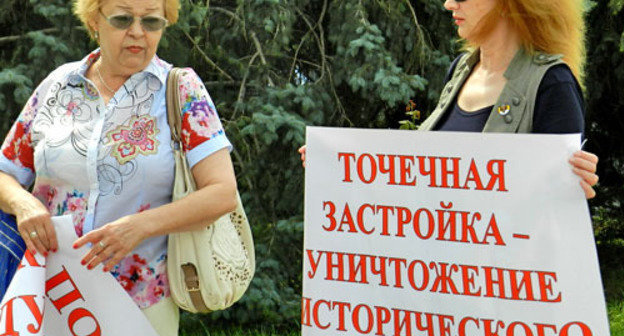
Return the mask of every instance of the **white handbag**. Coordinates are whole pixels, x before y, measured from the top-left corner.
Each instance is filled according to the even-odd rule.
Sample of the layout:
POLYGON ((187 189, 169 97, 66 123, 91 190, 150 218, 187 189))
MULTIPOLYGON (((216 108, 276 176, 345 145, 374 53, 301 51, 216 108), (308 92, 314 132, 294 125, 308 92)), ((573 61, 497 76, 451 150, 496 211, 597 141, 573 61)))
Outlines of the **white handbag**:
MULTIPOLYGON (((255 255, 251 230, 238 193, 237 192, 238 204, 236 210, 221 217, 206 228, 200 230, 168 234, 168 255, 167 264, 170 290, 172 298, 179 307, 192 313, 203 313, 228 308, 242 297, 253 277, 255 269, 255 255)), ((175 176, 172 201, 177 200, 196 190, 196 186, 181 145, 181 115, 178 78, 185 70, 173 67, 169 74, 166 87, 168 121, 171 129, 172 143, 175 161, 175 176)))

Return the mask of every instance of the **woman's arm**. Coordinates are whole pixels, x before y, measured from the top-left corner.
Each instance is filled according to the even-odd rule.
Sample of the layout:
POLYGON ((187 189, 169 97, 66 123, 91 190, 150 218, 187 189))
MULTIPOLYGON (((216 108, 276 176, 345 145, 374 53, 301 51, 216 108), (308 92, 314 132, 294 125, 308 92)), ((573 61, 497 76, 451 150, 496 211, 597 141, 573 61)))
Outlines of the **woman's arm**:
POLYGON ((83 265, 88 265, 89 270, 100 263, 105 263, 104 271, 108 271, 118 263, 139 244, 146 239, 175 232, 195 230, 205 228, 223 215, 234 210, 237 204, 236 195, 236 182, 228 149, 224 148, 205 158, 194 166, 192 170, 198 189, 184 198, 160 207, 120 218, 86 234, 74 242, 74 249, 91 242, 93 246, 83 259, 83 265))
POLYGON ((197 191, 180 200, 155 209, 136 214, 145 218, 145 222, 155 222, 164 217, 170 219, 158 226, 148 225, 145 229, 148 238, 177 232, 203 229, 225 214, 234 210, 237 206, 236 191, 236 181, 228 149, 224 148, 207 157, 194 166, 192 170, 198 189, 197 191))
POLYGON ((39 108, 45 94, 52 83, 53 76, 49 75, 32 93, 7 135, 2 145, 0 155, 0 208, 5 212, 16 216, 17 227, 29 250, 45 255, 58 249, 58 244, 54 228, 51 222, 49 210, 36 198, 23 187, 32 184, 35 178, 34 163, 34 146, 32 142, 33 137, 31 132, 39 108))
POLYGON ((3 172, 0 172, 0 203, 0 209, 7 213, 15 215, 19 232, 25 242, 28 249, 46 256, 50 251, 55 252, 58 247, 55 231, 50 219, 50 213, 40 201, 27 191, 11 176, 3 172))

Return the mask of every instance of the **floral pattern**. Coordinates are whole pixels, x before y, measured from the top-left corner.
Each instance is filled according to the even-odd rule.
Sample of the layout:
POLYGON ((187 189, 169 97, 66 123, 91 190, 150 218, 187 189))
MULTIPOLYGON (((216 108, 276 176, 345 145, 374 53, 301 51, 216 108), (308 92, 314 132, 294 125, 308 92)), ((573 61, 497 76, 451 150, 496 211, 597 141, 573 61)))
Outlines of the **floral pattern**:
POLYGON ((205 88, 201 82, 194 79, 194 73, 189 71, 185 75, 180 77, 180 101, 183 113, 182 124, 182 133, 184 149, 189 151, 208 140, 218 135, 223 135, 223 128, 217 114, 212 101, 206 94, 205 88))
POLYGON ((2 154, 8 159, 17 163, 21 167, 33 170, 34 168, 33 158, 32 139, 30 130, 36 113, 36 109, 39 100, 36 91, 30 98, 23 110, 19 118, 10 131, 2 147, 2 154))
POLYGON ((34 168, 33 159, 33 151, 31 146, 32 140, 26 124, 19 123, 9 135, 13 140, 3 149, 3 153, 7 159, 19 162, 21 167, 32 169, 34 168))
POLYGON ((162 254, 153 264, 148 264, 147 260, 136 254, 132 254, 124 259, 114 267, 111 273, 119 282, 126 291, 134 298, 136 303, 141 307, 147 307, 159 301, 160 298, 169 296, 169 290, 168 279, 166 273, 166 254, 162 254))
POLYGON ((96 88, 91 85, 87 84, 88 85, 84 85, 82 90, 83 94, 84 97, 88 100, 92 101, 96 101, 99 97, 98 93, 96 88))
POLYGON ((119 125, 117 129, 111 131, 106 137, 114 144, 111 155, 116 158, 119 164, 123 164, 134 159, 138 154, 147 155, 156 154, 159 141, 155 138, 159 131, 156 127, 156 118, 149 116, 142 116, 138 117, 133 117, 130 121, 130 126, 119 125))
POLYGON ((64 193, 59 192, 59 188, 46 184, 39 184, 33 191, 33 195, 39 199, 48 209, 52 215, 56 216, 69 215, 73 215, 74 227, 76 233, 79 237, 83 235, 83 227, 87 204, 87 200, 84 193, 76 190, 64 193), (62 195, 64 197, 58 197, 62 195))
MULTIPOLYGON (((76 234, 80 236, 125 216, 159 207, 171 201, 171 186, 173 182, 173 159, 164 106, 158 102, 165 102, 165 84, 170 65, 155 57, 145 70, 131 76, 107 104, 103 104, 97 89, 85 76, 86 70, 101 56, 98 50, 78 62, 65 64, 51 73, 33 93, 2 145, 0 155, 0 170, 12 175, 25 186, 34 183, 32 194, 45 205, 52 215, 72 215, 76 234)), ((220 149, 230 147, 213 103, 201 80, 191 69, 187 70, 180 80, 181 105, 183 110, 183 145, 191 165, 220 149)), ((145 240, 115 267, 111 272, 140 308, 146 308, 170 295, 166 269, 167 235, 145 240)))
POLYGON ((39 199, 48 209, 48 210, 52 210, 55 206, 53 205, 55 204, 54 200, 58 193, 56 188, 50 185, 45 184, 37 186, 33 191, 33 195, 39 199))

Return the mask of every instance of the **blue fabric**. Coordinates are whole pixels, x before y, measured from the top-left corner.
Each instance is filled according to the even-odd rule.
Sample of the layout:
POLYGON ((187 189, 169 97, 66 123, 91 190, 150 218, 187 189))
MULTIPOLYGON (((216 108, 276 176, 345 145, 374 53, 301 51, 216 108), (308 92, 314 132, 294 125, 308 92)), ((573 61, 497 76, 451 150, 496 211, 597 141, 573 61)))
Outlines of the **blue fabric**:
POLYGON ((481 132, 483 129, 490 115, 493 106, 489 106, 479 110, 470 112, 462 110, 459 105, 455 103, 452 111, 445 116, 442 122, 439 123, 439 127, 435 130, 442 131, 450 131, 473 132, 481 132))
POLYGON ((0 300, 2 299, 24 254, 26 246, 18 232, 16 222, 14 217, 5 213, 0 210, 0 300))

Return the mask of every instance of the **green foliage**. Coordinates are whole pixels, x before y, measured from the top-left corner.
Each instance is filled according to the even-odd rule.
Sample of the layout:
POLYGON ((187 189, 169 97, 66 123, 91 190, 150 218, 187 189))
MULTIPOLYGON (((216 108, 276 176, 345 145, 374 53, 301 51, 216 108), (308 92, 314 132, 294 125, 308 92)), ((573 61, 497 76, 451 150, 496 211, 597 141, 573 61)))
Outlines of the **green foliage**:
POLYGON ((588 90, 586 94, 587 102, 587 126, 588 149, 600 157, 598 169, 600 180, 597 197, 593 202, 594 222, 597 240, 606 243, 611 240, 624 239, 624 148, 620 139, 624 124, 621 111, 624 111, 624 96, 621 91, 624 86, 624 53, 622 39, 624 32, 624 13, 622 0, 611 0, 610 2, 598 1, 588 17, 590 29, 588 35, 588 60, 586 69, 588 90))
MULTIPOLYGON (((33 84, 29 77, 22 74, 26 71, 25 65, 21 64, 14 68, 8 68, 0 71, 0 87, 6 86, 10 86, 15 88, 13 92, 13 97, 15 101, 26 101, 31 93, 29 89, 33 84)), ((5 100, 5 96, 0 96, 0 109, 6 109, 5 100)))
POLYGON ((620 241, 624 235, 624 214, 621 206, 618 204, 616 205, 595 206, 593 210, 594 214, 592 219, 594 226, 594 232, 596 241, 600 243, 609 244, 613 241, 620 241))
POLYGON ((624 284, 621 279, 624 274, 624 195, 624 150, 620 138, 624 124, 621 112, 624 111, 624 98, 621 93, 624 86, 624 0, 612 0, 608 1, 593 1, 592 9, 588 17, 589 24, 588 41, 587 85, 589 89, 586 93, 588 117, 587 124, 588 149, 600 156, 599 168, 600 181, 596 200, 592 201, 593 221, 608 309, 611 331, 611 335, 624 335, 624 313, 622 302, 624 298, 624 284))
POLYGON ((614 15, 617 15, 624 7, 624 0, 610 0, 609 5, 609 6, 612 10, 614 15))
POLYGON ((411 99, 406 106, 406 114, 409 119, 400 121, 400 129, 407 130, 416 130, 421 121, 422 112, 416 109, 416 103, 411 99))
MULTIPOLYGON (((342 64, 353 66, 337 68, 334 74, 336 84, 341 85, 344 81, 352 91, 362 97, 367 97, 372 104, 383 102, 390 107, 395 107, 399 103, 404 103, 415 94, 416 90, 423 91, 427 81, 420 76, 406 74, 388 48, 386 38, 380 28, 368 20, 369 13, 366 7, 360 2, 343 1, 334 3, 331 12, 337 14, 330 17, 338 21, 334 23, 340 28, 341 34, 330 35, 329 40, 336 45, 336 58, 342 64)), ((367 119, 375 119, 374 115, 366 115, 365 113, 378 113, 377 109, 363 110, 362 113, 367 119)), ((359 120, 355 122, 359 124, 359 120)))
MULTIPOLYGON (((613 15, 616 16, 624 9, 624 0, 610 0, 610 1, 609 5, 612 10, 613 15)), ((620 52, 624 52, 624 30, 621 34, 620 45, 620 52)))

